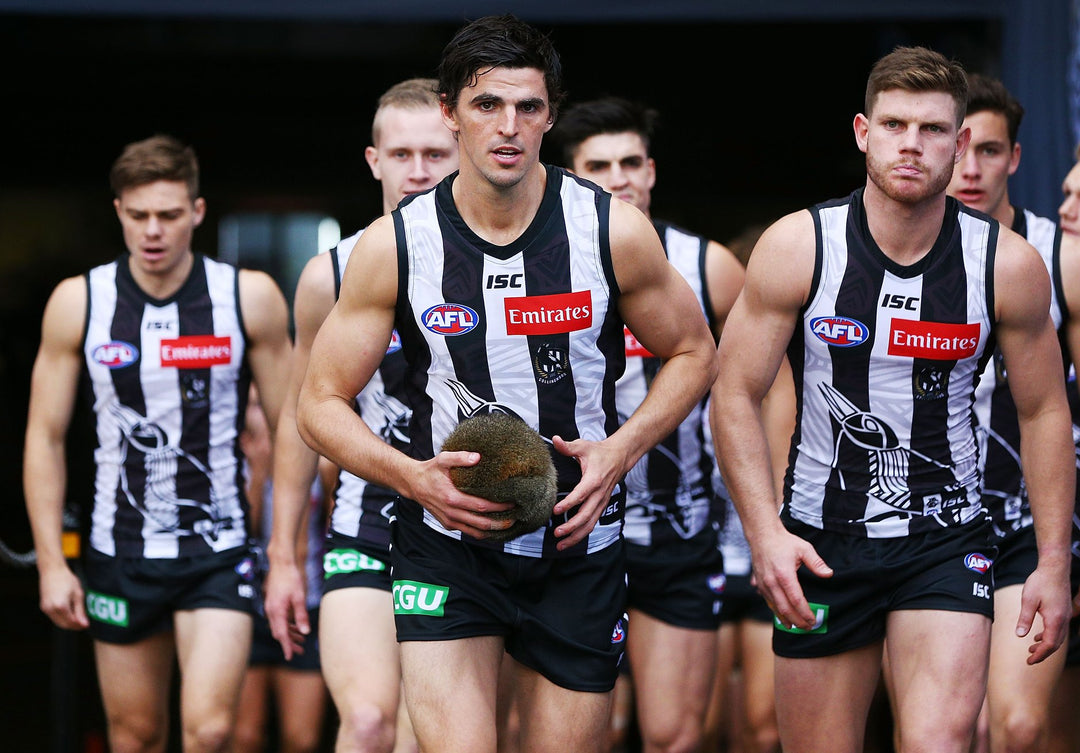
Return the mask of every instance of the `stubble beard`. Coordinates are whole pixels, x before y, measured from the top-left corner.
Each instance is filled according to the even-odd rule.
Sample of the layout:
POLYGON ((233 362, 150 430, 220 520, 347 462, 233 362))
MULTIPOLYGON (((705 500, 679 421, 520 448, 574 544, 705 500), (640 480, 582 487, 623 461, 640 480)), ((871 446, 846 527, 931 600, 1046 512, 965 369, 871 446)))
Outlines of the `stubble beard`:
MULTIPOLYGON (((884 194, 889 198, 902 204, 917 204, 944 193, 952 179, 952 169, 935 174, 930 171, 928 179, 924 182, 911 181, 893 177, 890 175, 893 164, 883 166, 867 152, 866 157, 866 171, 871 182, 884 194)), ((926 163, 916 162, 919 168, 926 171, 926 163)))

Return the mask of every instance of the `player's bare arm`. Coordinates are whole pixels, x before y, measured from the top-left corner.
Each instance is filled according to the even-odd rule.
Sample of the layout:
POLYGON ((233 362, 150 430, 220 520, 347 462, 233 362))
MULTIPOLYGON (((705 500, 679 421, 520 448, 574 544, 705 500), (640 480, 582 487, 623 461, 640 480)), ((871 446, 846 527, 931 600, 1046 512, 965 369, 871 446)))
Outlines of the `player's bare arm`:
POLYGON ((510 521, 494 521, 481 513, 509 509, 510 505, 496 503, 459 492, 449 479, 449 468, 476 464, 480 458, 475 452, 440 453, 428 461, 416 461, 378 438, 352 409, 352 399, 366 385, 382 361, 392 333, 397 291, 396 242, 392 218, 384 215, 366 230, 353 252, 343 280, 340 297, 313 341, 307 373, 302 386, 297 407, 297 423, 302 437, 314 450, 356 475, 392 489, 424 506, 447 528, 459 530, 471 536, 482 537, 492 529, 508 527, 510 521))
POLYGON ((705 272, 709 296, 715 323, 714 334, 718 341, 729 313, 742 288, 745 275, 745 271, 738 259, 727 247, 714 241, 709 241, 706 249, 705 272))
POLYGON ((560 549, 574 545, 590 532, 609 502, 611 490, 640 457, 665 436, 672 432, 707 391, 715 375, 715 351, 706 320, 690 287, 667 260, 655 231, 641 211, 623 202, 612 202, 610 223, 613 266, 621 293, 618 304, 623 319, 643 345, 664 362, 640 408, 611 436, 599 444, 580 440, 570 443, 555 441, 556 450, 577 458, 584 470, 580 484, 554 507, 555 514, 561 514, 581 505, 572 518, 555 529, 560 549))
POLYGON ((240 305, 248 338, 247 355, 259 394, 262 407, 272 434, 276 429, 278 418, 284 399, 288 375, 282 365, 287 363, 291 347, 288 326, 288 306, 280 289, 268 274, 252 270, 240 270, 238 279, 240 305))
POLYGON ((309 359, 312 342, 335 301, 333 269, 330 254, 321 253, 309 260, 299 278, 294 297, 295 342, 289 360, 289 378, 275 436, 272 529, 267 551, 270 566, 265 585, 265 609, 272 633, 282 646, 286 659, 303 650, 302 645, 311 628, 306 606, 306 582, 297 548, 301 529, 309 501, 309 492, 318 470, 318 455, 305 444, 298 432, 296 420, 296 404, 309 359))
POLYGON ((43 316, 41 344, 33 367, 24 454, 23 486, 33 537, 39 575, 41 608, 57 626, 69 629, 82 629, 88 626, 81 584, 66 562, 62 549, 63 510, 67 479, 65 440, 72 417, 82 365, 81 345, 87 305, 86 280, 80 276, 61 281, 50 297, 43 316))
POLYGON ((1064 374, 1058 341, 1049 312, 1051 282, 1037 253, 1023 238, 1003 228, 999 240, 994 272, 997 333, 1021 427, 1021 462, 1026 480, 1038 547, 1038 565, 1025 584, 1017 634, 1026 636, 1037 612, 1042 618, 1043 630, 1034 635, 1028 662, 1033 664, 1051 655, 1064 641, 1071 609, 1069 582, 1071 519, 1075 497, 1075 451, 1071 431, 1071 419, 1064 390, 1064 374))
POLYGON ((770 449, 762 414, 762 402, 773 384, 784 357, 786 347, 796 329, 801 308, 809 294, 814 265, 814 228, 811 213, 803 211, 782 218, 763 234, 750 258, 742 292, 729 315, 719 347, 719 375, 712 389, 710 418, 719 464, 750 543, 755 576, 759 588, 778 617, 789 624, 809 628, 814 620, 795 574, 802 564, 823 577, 832 573, 808 543, 786 531, 777 515, 775 484, 770 461, 770 449))

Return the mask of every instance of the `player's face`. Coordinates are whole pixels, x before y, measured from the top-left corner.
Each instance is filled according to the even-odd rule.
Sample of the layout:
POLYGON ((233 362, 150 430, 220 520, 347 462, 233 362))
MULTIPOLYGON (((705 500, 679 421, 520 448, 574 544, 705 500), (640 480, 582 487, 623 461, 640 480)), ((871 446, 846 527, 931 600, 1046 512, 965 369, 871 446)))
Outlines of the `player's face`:
POLYGON ((121 224, 126 247, 130 253, 133 269, 148 275, 164 276, 177 269, 190 255, 194 229, 200 225, 205 215, 205 203, 202 198, 190 199, 185 182, 160 180, 152 183, 125 189, 113 203, 121 224))
POLYGON ((497 188, 509 188, 518 184, 539 161, 539 151, 543 136, 553 124, 543 73, 539 69, 496 67, 478 75, 475 84, 461 89, 457 105, 452 109, 443 104, 442 108, 444 123, 458 135, 462 173, 477 173, 497 188))
POLYGON ((597 134, 583 141, 574 153, 573 170, 576 174, 594 182, 617 197, 634 205, 648 216, 651 200, 651 191, 655 184, 655 163, 648 155, 644 141, 639 134, 631 132, 597 134))
POLYGON ((1063 182, 1062 187, 1064 198, 1059 210, 1060 225, 1063 232, 1080 235, 1080 161, 1067 174, 1063 182))
POLYGON ((857 145, 865 153, 869 184, 894 201, 906 204, 916 204, 939 197, 949 184, 955 165, 966 146, 970 132, 956 126, 956 103, 950 95, 942 92, 915 92, 894 89, 880 92, 869 116, 860 114, 854 119, 857 145))
POLYGON ((1008 208, 1008 178, 1018 169, 1020 158, 1020 143, 1010 146, 1007 123, 1004 115, 997 112, 985 110, 969 115, 962 125, 971 129, 971 140, 960 161, 954 170, 947 192, 968 206, 993 216, 1002 215, 1002 220, 1008 208))
POLYGON ((453 135, 444 125, 439 109, 434 107, 420 109, 392 107, 384 108, 379 114, 379 143, 365 149, 365 157, 375 179, 381 182, 384 213, 393 210, 405 196, 430 189, 446 176, 458 168, 458 147, 453 135))

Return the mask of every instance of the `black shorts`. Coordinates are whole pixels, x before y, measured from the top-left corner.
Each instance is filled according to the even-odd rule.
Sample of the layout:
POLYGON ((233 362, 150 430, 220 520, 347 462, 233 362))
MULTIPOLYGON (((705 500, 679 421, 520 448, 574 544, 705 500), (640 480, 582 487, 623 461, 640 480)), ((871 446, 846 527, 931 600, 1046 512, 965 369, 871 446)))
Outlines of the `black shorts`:
POLYGON ((996 554, 991 526, 984 518, 955 529, 942 529, 903 538, 874 539, 823 531, 795 521, 785 521, 789 531, 809 541, 834 572, 831 578, 817 578, 801 567, 798 578, 808 601, 817 616, 817 625, 809 630, 786 628, 774 619, 773 649, 778 656, 794 658, 811 658, 838 654, 881 640, 885 635, 887 614, 893 611, 923 609, 977 613, 993 619, 993 591, 992 564, 996 554))
POLYGON ((265 616, 259 615, 255 616, 249 665, 279 667, 302 671, 321 671, 319 652, 318 631, 318 608, 308 609, 311 632, 305 639, 303 653, 294 655, 291 660, 286 660, 281 645, 272 635, 268 621, 265 616))
POLYGON ((323 556, 323 595, 331 591, 346 588, 373 588, 391 592, 391 582, 388 552, 337 534, 331 533, 326 536, 325 554, 323 556))
POLYGON ((1038 552, 1034 527, 1029 526, 1018 531, 1012 532, 1006 537, 997 539, 998 554, 993 564, 993 577, 994 587, 998 588, 1025 583, 1038 564, 1038 552))
POLYGON ((155 634, 173 629, 173 614, 178 611, 205 608, 228 609, 255 614, 260 587, 254 555, 247 546, 201 556, 172 559, 156 559, 112 557, 90 549, 83 560, 87 613, 90 620, 89 632, 94 639, 109 643, 130 644, 155 634))
POLYGON ((584 692, 607 692, 613 688, 625 645, 625 556, 622 539, 600 551, 586 555, 555 558, 527 557, 467 544, 422 525, 405 527, 398 522, 391 525, 394 608, 398 642, 454 640, 478 636, 504 636, 507 653, 520 663, 536 671, 561 687, 584 692))
POLYGON ((627 577, 628 582, 627 603, 629 608, 639 610, 667 624, 690 629, 716 630, 719 626, 723 595, 723 561, 716 530, 708 527, 690 539, 650 546, 626 543, 627 577))
POLYGON ((722 624, 736 623, 744 620, 749 621, 772 623, 775 617, 764 598, 752 583, 752 577, 748 575, 742 576, 727 575, 723 595, 723 604, 720 617, 722 624))

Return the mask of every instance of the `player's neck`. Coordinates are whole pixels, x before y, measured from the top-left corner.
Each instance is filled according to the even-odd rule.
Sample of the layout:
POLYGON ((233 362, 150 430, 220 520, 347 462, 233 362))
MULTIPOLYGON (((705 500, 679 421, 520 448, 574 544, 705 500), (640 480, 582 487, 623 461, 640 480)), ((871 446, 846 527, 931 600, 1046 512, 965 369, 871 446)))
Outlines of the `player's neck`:
POLYGON ((511 186, 497 186, 478 175, 470 176, 463 171, 454 182, 452 193, 459 214, 472 231, 485 240, 497 246, 505 246, 517 239, 531 224, 542 202, 547 180, 547 172, 538 162, 535 167, 519 182, 511 186))
POLYGON ((181 288, 190 275, 194 262, 194 253, 188 249, 175 264, 166 269, 156 270, 143 268, 131 254, 128 258, 128 267, 133 279, 140 289, 149 296, 159 300, 169 298, 181 288))
POLYGON ((1010 202, 1007 193, 1003 198, 1001 202, 992 214, 993 218, 997 220, 1002 226, 1007 227, 1011 229, 1015 220, 1016 211, 1010 202))
POLYGON ((878 190, 870 181, 864 194, 864 207, 871 236, 885 255, 898 264, 908 266, 917 262, 931 250, 940 233, 945 214, 946 194, 942 192, 919 202, 907 203, 894 200, 878 190))

